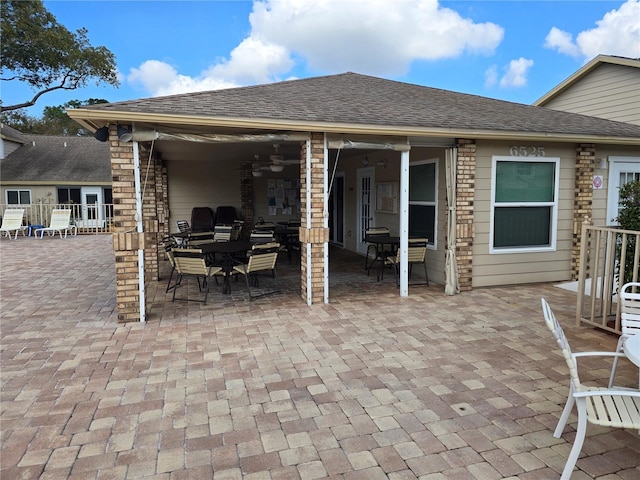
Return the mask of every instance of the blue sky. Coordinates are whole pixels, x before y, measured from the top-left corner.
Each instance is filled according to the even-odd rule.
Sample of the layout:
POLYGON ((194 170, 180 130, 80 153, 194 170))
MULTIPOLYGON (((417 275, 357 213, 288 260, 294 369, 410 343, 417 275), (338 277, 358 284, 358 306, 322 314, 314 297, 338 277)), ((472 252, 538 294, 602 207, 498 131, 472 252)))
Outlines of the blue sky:
MULTIPOLYGON (((70 100, 96 98, 116 101, 262 83, 352 71, 417 84, 523 103, 535 101, 599 53, 640 58, 640 0, 588 1, 307 0, 215 1, 44 0, 45 7, 71 31, 86 26, 91 45, 104 45, 115 54, 121 81, 120 88, 91 85, 80 90, 45 94, 27 113, 38 117, 46 105, 60 105, 70 100)), ((2 87, 3 104, 13 104, 33 96, 28 87, 7 82, 2 87)))

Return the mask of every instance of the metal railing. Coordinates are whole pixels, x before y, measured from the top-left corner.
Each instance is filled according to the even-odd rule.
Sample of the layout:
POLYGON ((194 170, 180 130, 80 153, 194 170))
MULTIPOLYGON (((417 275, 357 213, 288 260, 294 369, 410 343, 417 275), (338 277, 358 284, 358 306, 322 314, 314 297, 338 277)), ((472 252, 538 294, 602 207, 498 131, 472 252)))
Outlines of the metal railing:
POLYGON ((621 333, 620 311, 617 295, 619 287, 627 282, 638 282, 640 259, 640 232, 621 229, 617 227, 596 227, 585 222, 582 227, 582 241, 580 253, 577 299, 576 321, 577 325, 586 325, 619 334, 621 333))
POLYGON ((34 204, 26 204, 14 205, 0 204, 0 210, 3 216, 6 209, 19 208, 25 210, 23 222, 24 226, 48 226, 50 221, 52 211, 55 209, 69 209, 72 211, 71 216, 71 224, 76 226, 78 234, 103 234, 110 233, 113 229, 113 204, 65 204, 38 203, 34 204))

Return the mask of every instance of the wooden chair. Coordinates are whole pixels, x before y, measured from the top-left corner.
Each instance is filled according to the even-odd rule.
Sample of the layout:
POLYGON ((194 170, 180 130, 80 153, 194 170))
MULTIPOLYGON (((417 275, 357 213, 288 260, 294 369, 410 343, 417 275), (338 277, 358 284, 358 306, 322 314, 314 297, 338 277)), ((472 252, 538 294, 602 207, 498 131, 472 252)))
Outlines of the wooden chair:
MULTIPOLYGON (((621 335, 618 341, 616 352, 624 352, 624 341, 634 335, 640 334, 640 282, 630 282, 625 284, 620 288, 619 299, 621 311, 621 335)), ((618 361, 618 357, 615 357, 613 363, 608 387, 612 388, 618 361)))
POLYGON ((567 339, 563 330, 545 299, 541 299, 543 313, 547 326, 554 336, 568 367, 570 379, 569 395, 553 435, 558 439, 561 435, 575 403, 578 415, 578 423, 574 443, 566 462, 562 475, 560 480, 569 480, 582 448, 586 434, 587 422, 597 425, 617 428, 640 429, 640 391, 603 388, 584 386, 579 379, 577 359, 581 357, 596 356, 608 356, 619 357, 624 355, 618 352, 588 352, 572 353, 567 339))
MULTIPOLYGON (((413 239, 408 239, 408 258, 409 278, 411 278, 412 268, 413 264, 422 264, 424 268, 425 279, 425 283, 415 283, 411 285, 429 285, 428 273, 426 263, 426 250, 428 239, 426 238, 415 238, 413 239)), ((397 285, 399 285, 399 277, 400 257, 399 253, 394 255, 390 255, 385 258, 385 264, 391 266, 394 271, 397 285)), ((382 276, 384 274, 382 270, 382 276)))
POLYGON ((280 245, 276 242, 266 243, 253 245, 251 254, 248 259, 248 263, 237 264, 233 266, 233 273, 244 275, 249 295, 249 300, 270 294, 279 292, 276 265, 280 245), (260 295, 252 295, 249 278, 251 277, 256 288, 258 285, 258 273, 263 273, 268 272, 275 282, 275 289, 260 295))
MULTIPOLYGON (((179 287, 183 286, 182 282, 185 277, 191 276, 196 278, 198 282, 199 292, 203 287, 205 290, 204 300, 193 300, 196 301, 201 301, 206 304, 208 296, 211 279, 216 275, 225 275, 220 266, 207 266, 205 257, 200 249, 188 248, 178 248, 172 250, 175 263, 175 268, 178 274, 176 282, 173 288, 172 303, 176 298, 176 292, 179 287), (199 278, 203 278, 203 284, 201 288, 199 278)), ((188 296, 182 300, 189 300, 188 296)))
POLYGON ((24 213, 24 209, 5 209, 2 219, 2 224, 0 227, 0 232, 6 233, 4 234, 11 239, 11 233, 15 231, 15 235, 14 239, 17 239, 18 233, 21 232, 25 237, 25 231, 26 227, 22 225, 24 213))
POLYGON ((171 284, 176 269, 175 265, 175 261, 173 251, 178 245, 170 237, 164 239, 160 244, 162 248, 164 248, 167 259, 171 267, 170 277, 169 277, 165 293, 174 288, 175 288, 175 284, 171 284))

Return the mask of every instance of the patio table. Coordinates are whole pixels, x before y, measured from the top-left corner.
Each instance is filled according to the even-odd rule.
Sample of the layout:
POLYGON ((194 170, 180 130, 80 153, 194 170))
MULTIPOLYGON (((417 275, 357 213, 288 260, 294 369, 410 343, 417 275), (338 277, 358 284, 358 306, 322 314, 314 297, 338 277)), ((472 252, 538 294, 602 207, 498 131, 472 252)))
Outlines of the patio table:
MULTIPOLYGON (((640 335, 633 335, 624 340, 623 344, 624 346, 623 351, 625 355, 631 362, 640 367, 640 335)), ((639 386, 640 384, 640 372, 639 374, 639 386)))
POLYGON ((375 244, 376 250, 376 257, 367 269, 367 275, 374 264, 376 265, 377 281, 379 282, 381 278, 381 270, 384 266, 384 246, 388 244, 391 248, 391 254, 395 254, 400 243, 400 237, 396 236, 379 235, 364 236, 364 242, 375 244))
POLYGON ((240 254, 245 255, 247 251, 251 250, 252 244, 247 240, 235 240, 233 241, 223 241, 204 244, 199 246, 204 254, 210 256, 214 256, 219 253, 222 257, 219 261, 216 257, 215 261, 219 263, 225 273, 223 281, 223 285, 222 294, 228 294, 231 292, 229 279, 232 269, 232 263, 234 256, 240 254))

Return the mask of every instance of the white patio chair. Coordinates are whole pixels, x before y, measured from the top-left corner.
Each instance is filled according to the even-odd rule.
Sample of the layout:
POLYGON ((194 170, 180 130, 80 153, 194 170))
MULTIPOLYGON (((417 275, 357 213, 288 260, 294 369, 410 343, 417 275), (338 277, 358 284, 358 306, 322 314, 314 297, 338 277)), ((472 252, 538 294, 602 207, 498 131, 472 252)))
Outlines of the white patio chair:
MULTIPOLYGON (((630 282, 623 285, 620 290, 619 297, 621 312, 621 335, 618 341, 616 352, 624 352, 624 341, 628 338, 634 335, 640 334, 640 282, 630 282)), ((609 389, 613 386, 614 379, 617 367, 618 357, 614 357, 609 383, 609 389)))
POLYGON ((275 241, 270 243, 254 244, 247 263, 241 263, 233 266, 233 272, 239 274, 244 275, 249 295, 249 299, 251 302, 254 298, 280 292, 277 276, 276 265, 280 245, 275 241), (250 285, 249 277, 251 277, 255 287, 258 287, 258 272, 269 272, 275 283, 275 289, 259 295, 252 295, 250 285))
POLYGON ((66 238, 69 231, 71 231, 73 235, 77 235, 77 228, 75 225, 71 225, 71 209, 53 209, 48 227, 40 228, 35 230, 36 237, 39 231, 41 240, 46 231, 52 237, 57 231, 62 239, 64 231, 64 238, 66 238))
POLYGON ((2 217, 2 224, 0 227, 0 232, 3 232, 7 237, 11 238, 11 233, 15 231, 15 235, 14 239, 17 239, 18 233, 21 232, 25 237, 25 231, 26 227, 22 225, 23 218, 24 214, 24 209, 6 209, 2 217))
POLYGON ((581 384, 578 373, 577 358, 591 356, 613 356, 618 357, 624 355, 616 352, 588 352, 572 353, 568 342, 563 330, 545 299, 541 299, 543 313, 547 326, 553 334, 567 364, 570 376, 569 396, 555 430, 552 436, 559 438, 563 431, 575 403, 578 415, 578 423, 574 443, 569 455, 562 473, 561 480, 569 480, 577 461, 585 439, 587 422, 597 425, 620 428, 636 429, 640 428, 640 391, 589 387, 581 384))

